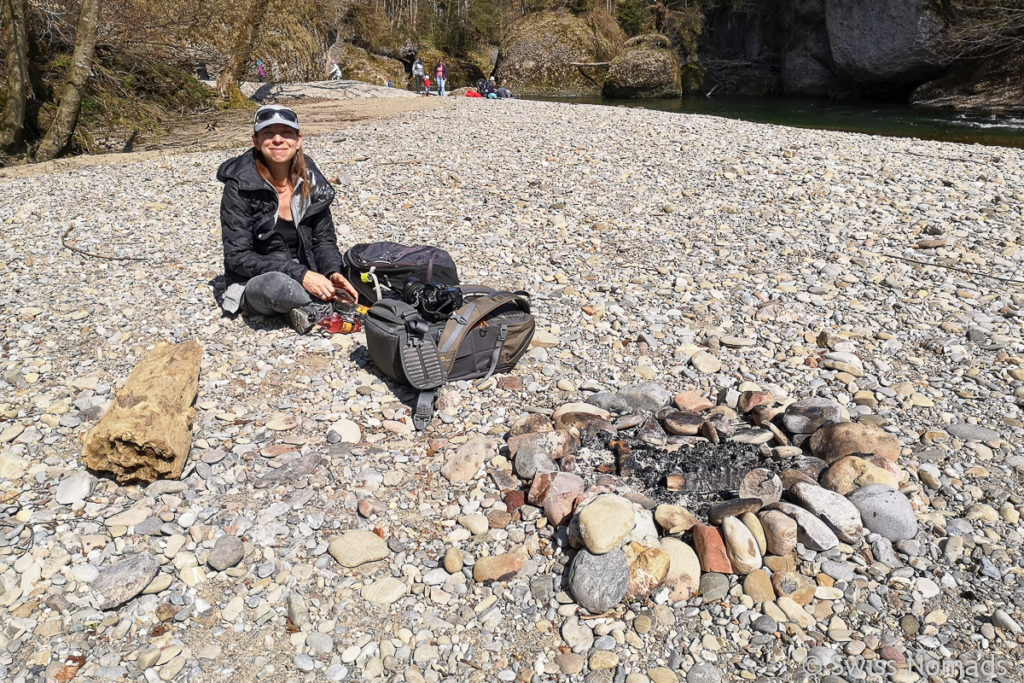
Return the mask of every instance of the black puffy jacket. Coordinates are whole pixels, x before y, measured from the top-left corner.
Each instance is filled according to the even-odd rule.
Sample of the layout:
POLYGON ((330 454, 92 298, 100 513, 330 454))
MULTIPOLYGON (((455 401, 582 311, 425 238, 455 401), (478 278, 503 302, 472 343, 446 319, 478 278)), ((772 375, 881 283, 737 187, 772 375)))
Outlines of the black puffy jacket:
POLYGON ((311 181, 312 189, 308 200, 303 200, 301 194, 302 180, 296 184, 291 204, 292 214, 299 238, 301 253, 308 268, 292 258, 289 248, 276 228, 279 209, 278 195, 273 186, 258 174, 254 148, 241 155, 226 161, 218 168, 217 179, 224 183, 220 214, 221 218, 225 274, 228 283, 241 282, 267 272, 280 271, 301 283, 307 269, 326 275, 341 271, 341 258, 329 205, 335 197, 334 190, 310 158, 305 157, 311 181))

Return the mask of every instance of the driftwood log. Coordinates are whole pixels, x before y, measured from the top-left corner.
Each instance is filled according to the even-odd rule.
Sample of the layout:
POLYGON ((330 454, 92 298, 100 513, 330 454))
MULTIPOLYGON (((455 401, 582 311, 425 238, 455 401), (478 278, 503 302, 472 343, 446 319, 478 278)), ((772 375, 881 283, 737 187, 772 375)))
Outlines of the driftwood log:
POLYGON ((191 445, 191 428, 195 412, 194 403, 197 393, 202 346, 191 340, 177 345, 162 341, 137 364, 116 396, 110 408, 97 425, 86 434, 83 453, 84 464, 90 469, 113 473, 119 483, 138 481, 149 483, 159 478, 180 479, 191 445))

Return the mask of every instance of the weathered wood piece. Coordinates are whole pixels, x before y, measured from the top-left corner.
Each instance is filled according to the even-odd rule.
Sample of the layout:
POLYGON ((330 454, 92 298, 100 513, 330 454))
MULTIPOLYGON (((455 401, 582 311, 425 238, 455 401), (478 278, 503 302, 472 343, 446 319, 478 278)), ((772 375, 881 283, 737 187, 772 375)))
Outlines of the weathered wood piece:
POLYGON ((124 385, 117 393, 113 404, 97 425, 86 434, 83 451, 84 464, 90 469, 113 473, 120 484, 134 481, 151 482, 159 478, 179 479, 182 473, 192 440, 191 426, 195 413, 194 402, 197 394, 202 348, 196 341, 190 340, 177 345, 162 341, 136 365, 124 385))

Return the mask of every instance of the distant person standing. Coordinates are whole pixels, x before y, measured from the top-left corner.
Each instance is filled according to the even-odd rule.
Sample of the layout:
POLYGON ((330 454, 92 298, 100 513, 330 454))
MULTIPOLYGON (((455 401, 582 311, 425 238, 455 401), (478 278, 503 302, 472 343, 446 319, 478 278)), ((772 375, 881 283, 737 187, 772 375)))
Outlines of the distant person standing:
POLYGON ((331 60, 332 68, 330 74, 330 79, 339 81, 342 80, 342 72, 339 66, 335 60, 331 60))
POLYGON ((423 87, 423 82, 425 74, 424 66, 422 58, 417 57, 412 66, 412 76, 414 77, 416 85, 416 90, 421 90, 423 87))
POLYGON ((259 82, 261 83, 265 82, 267 74, 267 69, 262 60, 257 60, 256 67, 257 65, 257 77, 259 82))
POLYGON ((438 94, 443 97, 446 96, 446 85, 448 78, 448 68, 445 62, 442 60, 436 64, 434 71, 435 79, 438 89, 438 94))

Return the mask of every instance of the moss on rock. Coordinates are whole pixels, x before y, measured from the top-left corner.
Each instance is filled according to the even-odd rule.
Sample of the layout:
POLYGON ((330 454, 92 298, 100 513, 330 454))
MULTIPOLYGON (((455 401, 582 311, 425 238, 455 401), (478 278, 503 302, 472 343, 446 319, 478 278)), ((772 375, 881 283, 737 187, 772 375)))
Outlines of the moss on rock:
POLYGON ((615 98, 680 97, 682 93, 681 78, 678 58, 673 50, 662 47, 653 47, 660 42, 652 40, 634 42, 632 47, 613 60, 604 83, 603 92, 605 96, 615 98))
POLYGON ((301 16, 296 15, 288 0, 271 0, 267 18, 258 33, 251 63, 247 65, 248 71, 247 79, 254 80, 256 55, 267 65, 269 80, 276 82, 312 80, 325 80, 329 71, 329 61, 324 59, 325 48, 320 35, 306 26, 301 16))
POLYGON ((396 59, 373 55, 362 49, 350 44, 345 44, 339 48, 335 47, 332 51, 333 58, 337 60, 343 72, 344 78, 362 81, 378 85, 386 85, 390 78, 395 87, 404 87, 406 75, 403 64, 396 59))
POLYGON ((470 50, 466 55, 466 59, 479 69, 483 77, 488 77, 493 72, 499 50, 498 45, 486 45, 474 50, 470 50))
POLYGON ((662 34, 653 33, 635 36, 626 41, 624 45, 628 48, 643 46, 655 48, 672 48, 671 40, 662 34))
POLYGON ((500 50, 494 72, 499 80, 507 80, 511 89, 518 94, 580 96, 600 94, 606 70, 600 67, 576 67, 572 63, 589 63, 609 61, 620 52, 625 36, 613 17, 601 8, 578 16, 563 11, 538 13, 525 16, 510 30, 500 50))

